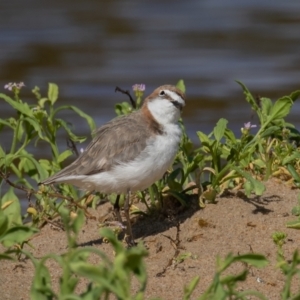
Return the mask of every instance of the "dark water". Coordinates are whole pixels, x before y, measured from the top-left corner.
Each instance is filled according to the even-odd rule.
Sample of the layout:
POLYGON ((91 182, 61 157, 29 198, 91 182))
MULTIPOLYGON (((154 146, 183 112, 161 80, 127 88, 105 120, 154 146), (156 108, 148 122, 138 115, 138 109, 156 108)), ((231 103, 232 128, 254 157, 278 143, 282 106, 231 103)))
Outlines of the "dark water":
MULTIPOLYGON (((145 83, 147 87, 147 94, 160 85, 167 83, 175 84, 179 78, 184 78, 187 89, 188 103, 184 113, 184 117, 189 135, 196 141, 196 129, 209 133, 219 118, 223 117, 229 120, 229 127, 236 132, 250 119, 251 112, 235 79, 242 80, 255 95, 268 96, 274 99, 300 88, 300 0, 278 1, 244 0, 136 1, 57 0, 51 1, 35 0, 1 1, 0 8, 0 92, 4 91, 2 87, 8 82, 24 81, 26 85, 23 94, 25 99, 29 98, 30 90, 37 84, 46 93, 47 82, 54 82, 60 85, 60 104, 74 104, 94 117, 98 126, 115 116, 113 106, 116 102, 127 100, 120 94, 114 94, 115 85, 128 89, 135 83, 145 83)), ((75 131, 79 134, 87 134, 88 127, 70 113, 63 116, 67 121, 75 122, 75 131)), ((300 105, 296 102, 289 120, 300 128, 300 105)), ((10 145, 11 133, 0 133, 0 144, 5 147, 10 145)), ((7 117, 11 112, 7 104, 0 100, 0 117, 7 117)))
MULTIPOLYGON (((238 85, 233 80, 238 79, 244 82, 254 94, 276 98, 300 87, 300 0, 278 1, 237 0, 183 1, 95 1, 62 1, 21 0, 17 1, 2 1, 0 5, 0 87, 10 81, 24 81, 27 87, 27 94, 36 84, 45 90, 48 82, 57 82, 61 89, 60 102, 76 105, 93 116, 99 126, 114 116, 113 104, 124 99, 124 96, 113 93, 116 85, 129 89, 133 83, 146 83, 148 94, 157 86, 167 83, 175 83, 182 77, 186 83, 189 102, 184 115, 188 130, 195 140, 195 130, 210 132, 218 119, 223 116, 229 120, 229 126, 237 132, 244 122, 249 120, 251 113, 238 85)), ((300 121, 298 117, 300 106, 296 105, 290 118, 299 127, 300 121)), ((0 116, 8 115, 7 105, 0 101, 0 116)), ((82 124, 77 124, 79 132, 82 124)))

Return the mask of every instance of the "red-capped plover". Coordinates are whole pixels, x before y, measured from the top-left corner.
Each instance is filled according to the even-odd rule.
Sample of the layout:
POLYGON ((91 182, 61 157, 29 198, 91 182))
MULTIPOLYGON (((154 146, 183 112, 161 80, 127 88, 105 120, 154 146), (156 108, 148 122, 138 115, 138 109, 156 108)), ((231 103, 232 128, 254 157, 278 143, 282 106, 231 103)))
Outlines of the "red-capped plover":
POLYGON ((127 223, 126 232, 126 241, 130 244, 134 244, 129 214, 129 202, 131 192, 144 190, 160 179, 171 165, 177 152, 181 137, 181 129, 178 123, 182 109, 185 104, 185 94, 173 85, 164 85, 154 90, 145 100, 141 108, 128 115, 115 118, 98 129, 94 138, 88 146, 74 162, 54 175, 45 180, 41 184, 68 183, 89 191, 99 191, 103 193, 127 193, 124 209, 127 223))

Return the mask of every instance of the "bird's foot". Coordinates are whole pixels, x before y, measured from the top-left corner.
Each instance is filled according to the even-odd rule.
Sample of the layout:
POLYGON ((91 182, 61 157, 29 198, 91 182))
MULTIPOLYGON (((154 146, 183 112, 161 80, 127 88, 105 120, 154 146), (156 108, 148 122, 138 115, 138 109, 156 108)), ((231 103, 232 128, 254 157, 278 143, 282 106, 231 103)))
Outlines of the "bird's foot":
POLYGON ((129 248, 137 245, 137 244, 134 240, 132 236, 133 235, 129 235, 125 233, 124 239, 126 243, 129 248))

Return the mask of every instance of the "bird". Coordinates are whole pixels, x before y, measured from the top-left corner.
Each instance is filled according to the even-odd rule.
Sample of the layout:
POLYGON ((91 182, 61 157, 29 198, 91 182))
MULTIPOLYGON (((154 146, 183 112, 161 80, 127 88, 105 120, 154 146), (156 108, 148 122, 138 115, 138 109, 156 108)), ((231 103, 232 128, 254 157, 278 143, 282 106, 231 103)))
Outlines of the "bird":
POLYGON ((135 244, 132 232, 129 213, 131 193, 144 190, 149 187, 156 181, 161 179, 173 162, 179 147, 182 132, 178 122, 181 116, 182 109, 185 105, 185 93, 173 85, 166 84, 155 89, 144 101, 141 108, 127 115, 116 117, 96 130, 95 135, 91 142, 75 161, 57 173, 42 182, 45 185, 60 183, 71 184, 87 191, 97 191, 108 194, 114 193, 118 194, 126 194, 124 206, 124 212, 126 219, 126 230, 125 239, 129 246, 135 244))

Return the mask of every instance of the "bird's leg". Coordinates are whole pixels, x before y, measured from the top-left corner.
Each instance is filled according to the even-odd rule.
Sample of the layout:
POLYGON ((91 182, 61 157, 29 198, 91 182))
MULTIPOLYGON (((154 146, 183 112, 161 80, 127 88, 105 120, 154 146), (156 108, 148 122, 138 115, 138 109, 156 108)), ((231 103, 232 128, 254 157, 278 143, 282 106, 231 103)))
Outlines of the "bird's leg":
POLYGON ((117 196, 114 206, 114 212, 117 218, 118 222, 121 222, 119 223, 123 224, 122 221, 121 215, 120 212, 120 204, 119 206, 120 195, 117 195, 117 196))
POLYGON ((125 240, 129 246, 134 246, 135 244, 133 237, 131 224, 130 219, 130 211, 129 213, 130 207, 130 200, 131 192, 132 191, 128 190, 127 195, 124 206, 124 210, 127 224, 126 229, 125 240))

